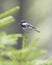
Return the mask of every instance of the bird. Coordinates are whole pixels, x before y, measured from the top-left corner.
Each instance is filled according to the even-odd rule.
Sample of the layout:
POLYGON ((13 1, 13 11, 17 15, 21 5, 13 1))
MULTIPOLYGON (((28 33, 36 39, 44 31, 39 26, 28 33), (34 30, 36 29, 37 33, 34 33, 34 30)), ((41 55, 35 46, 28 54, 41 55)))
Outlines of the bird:
POLYGON ((20 20, 20 26, 21 26, 23 30, 30 30, 34 29, 36 32, 40 33, 40 31, 36 29, 36 27, 29 23, 25 20, 21 19, 23 20, 20 20))

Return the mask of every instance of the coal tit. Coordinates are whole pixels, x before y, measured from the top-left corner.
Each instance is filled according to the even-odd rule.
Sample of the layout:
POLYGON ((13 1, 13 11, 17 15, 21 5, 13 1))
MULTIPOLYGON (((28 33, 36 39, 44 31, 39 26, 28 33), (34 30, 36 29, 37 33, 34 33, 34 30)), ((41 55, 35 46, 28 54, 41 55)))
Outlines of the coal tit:
POLYGON ((33 29, 39 33, 40 33, 40 31, 36 29, 36 27, 32 25, 25 20, 20 20, 20 26, 21 26, 23 30, 32 30, 33 29))

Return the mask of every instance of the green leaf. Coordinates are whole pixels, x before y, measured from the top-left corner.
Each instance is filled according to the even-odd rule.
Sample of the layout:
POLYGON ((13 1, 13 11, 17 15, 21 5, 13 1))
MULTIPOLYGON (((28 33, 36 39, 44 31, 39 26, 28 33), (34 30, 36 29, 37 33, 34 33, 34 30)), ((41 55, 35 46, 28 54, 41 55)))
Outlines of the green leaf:
POLYGON ((21 34, 14 34, 6 35, 8 34, 3 34, 3 36, 1 36, 0 40, 0 44, 8 45, 12 45, 16 44, 17 41, 15 40, 18 40, 19 37, 23 37, 22 36, 21 34))
POLYGON ((25 34, 24 33, 23 40, 22 48, 25 48, 27 44, 27 40, 28 36, 25 34))
POLYGON ((44 50, 34 50, 36 51, 31 51, 28 56, 27 59, 28 60, 35 60, 42 56, 42 55, 46 53, 46 51, 44 50))
POLYGON ((12 34, 8 35, 8 38, 11 39, 11 38, 14 39, 19 37, 23 37, 22 36, 21 34, 12 34))
POLYGON ((0 20, 0 28, 12 22, 14 22, 14 18, 12 16, 8 16, 8 17, 1 19, 0 20))
POLYGON ((0 32, 0 38, 5 35, 7 34, 4 32, 0 32))
POLYGON ((2 18, 12 14, 13 13, 19 10, 20 8, 21 7, 17 6, 13 8, 8 10, 5 12, 0 14, 0 18, 2 18))

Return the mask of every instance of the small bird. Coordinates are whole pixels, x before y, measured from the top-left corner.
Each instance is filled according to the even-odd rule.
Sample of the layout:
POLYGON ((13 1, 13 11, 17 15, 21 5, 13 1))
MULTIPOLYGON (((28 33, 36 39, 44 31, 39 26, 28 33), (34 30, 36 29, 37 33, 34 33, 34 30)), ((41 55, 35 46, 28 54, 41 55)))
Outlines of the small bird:
POLYGON ((39 33, 40 33, 40 31, 36 29, 36 27, 32 25, 25 20, 21 20, 20 22, 20 26, 21 26, 23 30, 32 30, 33 29, 39 33))

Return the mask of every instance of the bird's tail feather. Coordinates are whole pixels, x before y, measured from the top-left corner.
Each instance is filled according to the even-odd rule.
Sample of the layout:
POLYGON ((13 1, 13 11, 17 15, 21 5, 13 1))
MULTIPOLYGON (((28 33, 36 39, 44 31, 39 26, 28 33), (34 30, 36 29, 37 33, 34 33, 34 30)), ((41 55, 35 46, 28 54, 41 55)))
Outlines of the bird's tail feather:
POLYGON ((36 32, 40 33, 40 31, 36 29, 36 28, 32 26, 32 27, 36 32))
POLYGON ((36 29, 34 30, 37 31, 39 34, 40 32, 40 31, 36 29))

